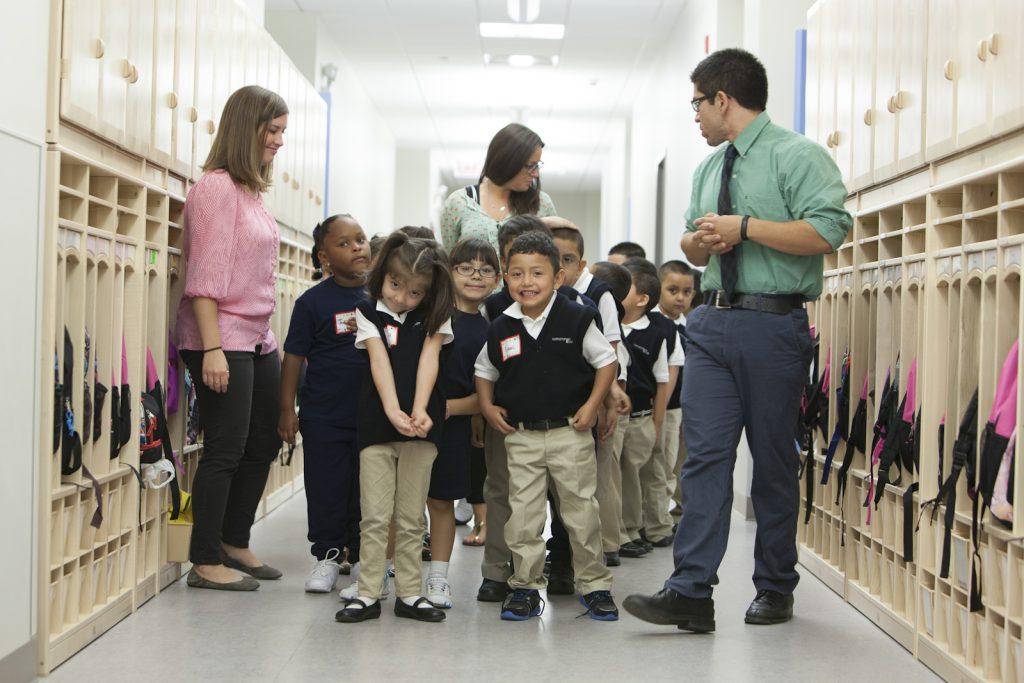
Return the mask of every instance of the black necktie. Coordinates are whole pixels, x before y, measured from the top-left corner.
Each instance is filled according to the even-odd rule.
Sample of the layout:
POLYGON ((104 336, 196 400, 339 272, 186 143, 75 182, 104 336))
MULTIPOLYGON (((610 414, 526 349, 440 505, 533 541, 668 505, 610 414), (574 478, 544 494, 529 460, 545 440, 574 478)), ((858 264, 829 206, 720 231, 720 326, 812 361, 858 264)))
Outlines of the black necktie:
MULTIPOLYGON (((730 195, 729 182, 731 178, 733 166, 738 153, 734 145, 730 143, 726 150, 721 177, 721 182, 718 203, 718 215, 731 215, 735 213, 733 209, 730 195)), ((725 292, 727 300, 731 301, 736 288, 738 277, 738 256, 737 251, 740 245, 736 244, 732 250, 719 256, 722 288, 725 292)))

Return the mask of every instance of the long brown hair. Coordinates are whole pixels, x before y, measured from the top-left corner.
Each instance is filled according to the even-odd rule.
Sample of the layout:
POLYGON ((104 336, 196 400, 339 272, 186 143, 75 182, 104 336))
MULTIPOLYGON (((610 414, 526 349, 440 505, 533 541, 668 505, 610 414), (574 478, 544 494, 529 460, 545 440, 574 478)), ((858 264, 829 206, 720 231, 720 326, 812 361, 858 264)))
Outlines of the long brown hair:
POLYGON ((367 292, 375 301, 381 298, 385 278, 390 274, 405 277, 422 277, 430 281, 426 294, 418 307, 426 309, 425 327, 429 336, 435 334, 443 323, 451 317, 454 307, 454 289, 447 255, 435 240, 410 237, 399 230, 389 235, 380 249, 379 256, 375 256, 373 266, 367 280, 367 292))
POLYGON ((235 181, 256 193, 266 192, 272 181, 272 164, 263 165, 264 139, 265 131, 272 120, 289 113, 287 105, 279 95, 262 87, 252 85, 243 87, 232 93, 226 102, 220 119, 220 123, 207 158, 202 168, 205 172, 224 168, 235 181))
MULTIPOLYGON (((482 182, 485 177, 498 185, 503 185, 520 173, 529 161, 530 157, 538 147, 544 148, 544 143, 536 133, 527 127, 513 122, 498 131, 490 142, 479 181, 482 182)), ((540 205, 540 177, 534 180, 529 190, 522 192, 511 192, 509 201, 512 212, 519 215, 526 214, 536 214, 540 205)))

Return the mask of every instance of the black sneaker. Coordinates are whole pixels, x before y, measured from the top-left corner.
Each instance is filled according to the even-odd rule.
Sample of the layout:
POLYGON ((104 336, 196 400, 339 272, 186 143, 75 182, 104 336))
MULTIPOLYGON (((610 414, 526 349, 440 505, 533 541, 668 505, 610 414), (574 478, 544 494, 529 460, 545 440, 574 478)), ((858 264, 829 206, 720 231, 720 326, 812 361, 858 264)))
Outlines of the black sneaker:
POLYGON ((640 545, 633 541, 629 541, 621 546, 620 547, 618 553, 621 557, 630 558, 638 558, 646 555, 648 551, 640 545))
POLYGON ((588 609, 584 614, 589 615, 591 619, 603 621, 614 621, 619 619, 619 613, 610 591, 599 590, 580 596, 580 603, 588 609))
POLYGON ((538 616, 543 613, 545 604, 537 589, 515 589, 504 600, 500 616, 502 620, 524 621, 532 617, 538 616))
POLYGON ((605 564, 608 567, 617 567, 621 565, 621 561, 619 552, 604 552, 605 564))
POLYGON ((506 598, 510 591, 507 583, 484 578, 478 590, 477 597, 477 601, 490 602, 501 602, 506 598))
POLYGON ((548 595, 571 595, 575 594, 574 573, 572 567, 559 565, 556 564, 551 567, 548 578, 547 591, 548 595))

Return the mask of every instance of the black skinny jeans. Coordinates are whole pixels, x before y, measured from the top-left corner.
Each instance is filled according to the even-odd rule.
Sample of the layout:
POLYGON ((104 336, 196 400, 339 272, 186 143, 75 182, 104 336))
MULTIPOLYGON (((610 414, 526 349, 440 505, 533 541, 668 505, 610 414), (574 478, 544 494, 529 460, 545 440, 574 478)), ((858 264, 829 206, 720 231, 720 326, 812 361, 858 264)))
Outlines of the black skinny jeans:
POLYGON ((202 381, 203 352, 182 350, 180 354, 193 378, 203 430, 203 450, 192 485, 192 507, 194 522, 191 538, 190 561, 194 564, 221 564, 224 558, 222 543, 247 549, 255 513, 266 485, 271 463, 279 452, 282 443, 276 429, 279 413, 280 360, 277 351, 262 355, 244 352, 225 352, 230 372, 227 393, 212 392, 202 381))

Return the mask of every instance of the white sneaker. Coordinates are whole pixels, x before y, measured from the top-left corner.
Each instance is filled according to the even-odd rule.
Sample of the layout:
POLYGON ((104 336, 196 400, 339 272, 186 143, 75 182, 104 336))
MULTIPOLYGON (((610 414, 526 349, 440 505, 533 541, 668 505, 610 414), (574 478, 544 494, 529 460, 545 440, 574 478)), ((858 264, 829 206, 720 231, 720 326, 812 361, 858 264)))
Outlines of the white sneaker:
MULTIPOLYGON (((350 584, 339 591, 339 601, 351 601, 359 595, 358 588, 358 580, 354 580, 350 584)), ((390 594, 391 581, 394 571, 393 569, 387 569, 385 573, 382 589, 379 599, 384 600, 388 598, 390 594)))
POLYGON ((428 577, 427 582, 427 600, 435 607, 443 609, 448 609, 453 606, 450 585, 445 577, 428 577))
POLYGON ((465 525, 472 519, 474 514, 473 507, 465 498, 458 500, 454 510, 454 514, 457 525, 465 525))
POLYGON ((329 593, 333 590, 340 572, 340 566, 337 560, 340 554, 338 550, 331 548, 324 559, 317 562, 311 572, 305 583, 305 591, 309 593, 329 593))

